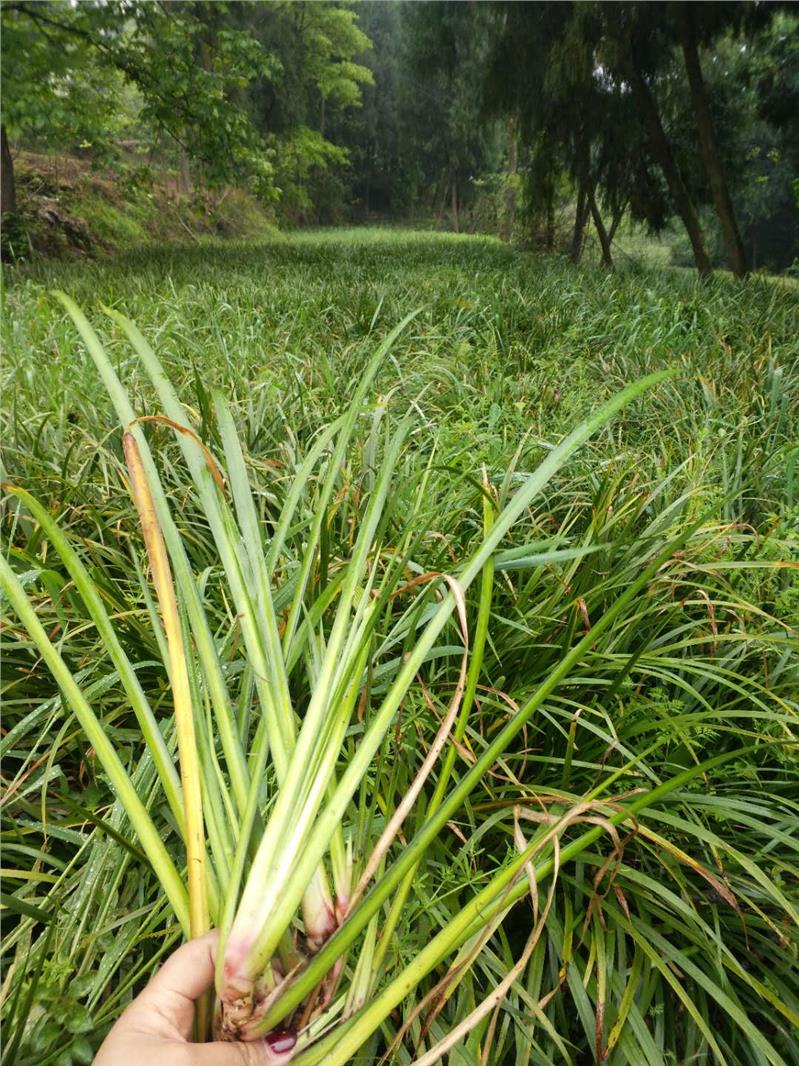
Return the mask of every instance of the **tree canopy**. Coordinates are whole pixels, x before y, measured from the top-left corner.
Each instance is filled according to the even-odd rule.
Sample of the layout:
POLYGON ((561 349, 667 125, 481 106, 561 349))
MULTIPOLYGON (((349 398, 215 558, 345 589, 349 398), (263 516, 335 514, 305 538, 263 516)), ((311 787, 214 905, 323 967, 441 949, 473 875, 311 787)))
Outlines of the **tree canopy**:
POLYGON ((579 257, 591 226, 610 266, 612 241, 624 219, 655 232, 681 225, 697 268, 704 273, 723 261, 739 276, 754 266, 788 267, 797 255, 797 17, 784 3, 692 3, 681 0, 456 3, 247 0, 232 4, 202 0, 87 0, 75 6, 67 0, 11 0, 3 5, 3 211, 14 210, 13 151, 21 145, 87 153, 100 164, 119 157, 130 143, 206 185, 245 184, 293 224, 426 214, 457 227, 482 226, 579 257))

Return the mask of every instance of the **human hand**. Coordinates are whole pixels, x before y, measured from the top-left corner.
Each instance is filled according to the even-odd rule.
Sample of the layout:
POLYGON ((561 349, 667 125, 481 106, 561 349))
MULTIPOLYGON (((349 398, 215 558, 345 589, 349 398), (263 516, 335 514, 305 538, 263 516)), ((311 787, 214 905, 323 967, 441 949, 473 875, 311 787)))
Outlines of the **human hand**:
POLYGON ((191 1044, 195 1002, 213 985, 215 952, 219 934, 214 931, 184 945, 169 958, 141 993, 120 1016, 95 1057, 93 1066, 283 1066, 290 1062, 293 1038, 272 1039, 272 1047, 267 1042, 191 1044))

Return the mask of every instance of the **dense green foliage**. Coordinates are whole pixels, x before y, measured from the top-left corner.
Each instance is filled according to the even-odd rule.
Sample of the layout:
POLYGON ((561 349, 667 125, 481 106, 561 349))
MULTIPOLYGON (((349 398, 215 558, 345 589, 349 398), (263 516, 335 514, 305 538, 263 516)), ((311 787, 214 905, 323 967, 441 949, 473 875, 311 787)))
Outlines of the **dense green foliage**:
POLYGON ((74 5, 57 0, 47 4, 11 3, 3 6, 4 121, 11 139, 32 138, 52 147, 96 147, 102 155, 113 148, 114 134, 135 132, 134 120, 152 135, 161 131, 201 166, 210 181, 252 177, 266 191, 269 187, 270 163, 236 94, 253 78, 273 76, 277 61, 249 33, 219 26, 215 6, 110 3, 74 5), (134 96, 124 94, 126 85, 136 92, 134 96))
POLYGON ((780 3, 588 2, 485 3, 324 0, 242 0, 236 3, 126 0, 40 3, 9 0, 3 4, 3 212, 16 213, 13 156, 18 147, 85 153, 97 164, 112 164, 144 184, 153 171, 174 171, 182 195, 189 197, 197 186, 231 183, 254 190, 278 221, 294 225, 426 217, 455 229, 489 232, 580 258, 589 231, 596 236, 604 265, 612 266, 614 236, 632 228, 685 236, 670 242, 676 263, 694 263, 703 274, 723 264, 740 277, 753 268, 789 271, 799 253, 799 204, 797 200, 797 18, 780 3))
MULTIPOLYGON (((796 743, 799 615, 796 409, 799 399, 795 282, 699 280, 687 271, 606 273, 522 255, 491 239, 360 230, 296 236, 273 244, 150 250, 100 264, 40 265, 10 278, 4 324, 4 480, 29 488, 66 530, 102 596, 169 740, 171 701, 140 538, 122 468, 119 431, 107 398, 72 325, 48 292, 62 287, 87 308, 141 414, 161 412, 123 337, 100 313, 99 301, 133 317, 168 369, 195 430, 218 456, 222 444, 209 390, 221 385, 233 411, 266 530, 271 529, 294 472, 346 402, 379 342, 410 310, 420 309, 383 364, 326 511, 315 579, 323 589, 345 566, 378 473, 385 428, 412 419, 386 516, 385 546, 413 543, 407 576, 455 570, 481 533, 485 493, 500 504, 569 430, 621 387, 656 369, 677 374, 638 399, 578 453, 537 498, 497 556, 485 655, 467 731, 455 754, 454 783, 579 645, 574 663, 437 838, 387 956, 388 979, 425 950, 526 839, 555 828, 566 862, 544 850, 532 860, 552 901, 540 938, 533 942, 529 884, 518 880, 496 925, 472 942, 474 968, 449 974, 450 997, 422 999, 449 975, 442 965, 386 1021, 365 1052, 373 1062, 401 1036, 389 1060, 409 1064, 466 1018, 522 957, 519 980, 446 1058, 451 1063, 794 1063, 799 1003, 796 743), (617 827, 626 804, 662 785, 651 804, 617 827), (634 585, 664 550, 665 558, 640 590, 634 585)), ((19 622, 9 615, 3 637, 4 933, 6 1048, 8 1063, 88 1063, 105 1028, 180 934, 106 778, 19 622)), ((136 724, 104 645, 42 526, 8 496, 1 516, 9 555, 42 623, 86 691, 145 799, 170 823, 136 724)), ((404 792, 446 709, 459 668, 460 636, 453 621, 421 671, 345 824, 356 825, 366 809, 377 826, 404 792)), ((167 426, 146 427, 244 720, 253 690, 212 537, 167 426)), ((379 631, 385 641, 406 605, 400 595, 379 631)), ((467 594, 470 630, 480 613, 478 583, 467 594)), ((391 664, 376 653, 372 692, 391 664)), ((424 821, 419 810, 402 830, 410 842, 424 821)), ((298 669, 290 682, 300 700, 308 682, 298 669)), ((179 832, 165 841, 180 862, 179 832)), ((354 720, 348 744, 357 748, 361 724, 354 720)), ((322 487, 309 482, 308 507, 322 487)))
POLYGON ((191 3, 87 2, 76 6, 59 0, 45 5, 20 1, 3 5, 4 131, 11 140, 42 147, 91 150, 99 161, 133 149, 133 162, 147 169, 158 146, 168 162, 179 163, 183 185, 190 186, 192 173, 213 185, 228 181, 250 186, 268 200, 287 193, 287 214, 297 217, 306 204, 299 192, 309 172, 345 162, 346 152, 324 139, 324 112, 359 105, 361 84, 371 82, 370 71, 352 59, 370 45, 349 7, 336 3, 191 3))
POLYGON ((219 927, 214 1017, 198 1008, 197 1034, 243 1040, 287 1029, 297 1066, 389 1061, 412 1066, 799 1064, 798 721, 799 707, 799 353, 796 279, 747 276, 753 268, 795 274, 799 247, 799 38, 796 13, 783 3, 593 2, 266 0, 3 0, 2 249, 12 261, 3 312, 0 606, 2 617, 2 1010, 7 1064, 88 1065, 109 1025, 179 939, 219 927), (415 219, 452 235, 391 228, 300 232, 303 225, 415 219), (117 258, 56 265, 39 257, 124 249, 117 258), (645 268, 642 244, 657 239, 660 261, 698 270, 645 268))

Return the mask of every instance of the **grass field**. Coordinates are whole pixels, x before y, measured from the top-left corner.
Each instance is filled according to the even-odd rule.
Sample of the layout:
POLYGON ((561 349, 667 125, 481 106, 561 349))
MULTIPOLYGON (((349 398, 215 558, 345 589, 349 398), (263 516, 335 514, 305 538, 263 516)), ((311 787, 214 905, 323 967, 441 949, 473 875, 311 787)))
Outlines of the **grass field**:
MULTIPOLYGON (((455 783, 521 708, 535 709, 438 835, 426 857, 371 991, 387 986, 512 858, 520 841, 554 825, 563 854, 588 828, 600 830, 560 863, 550 835, 541 862, 541 908, 551 887, 546 921, 536 940, 528 882, 517 881, 494 922, 465 942, 471 966, 449 975, 449 993, 421 1001, 449 971, 441 962, 384 1019, 355 1061, 413 1063, 475 1009, 521 958, 517 980, 442 1059, 450 1064, 798 1063, 795 1035, 799 1017, 799 788, 796 741, 799 706, 799 338, 796 289, 754 276, 744 284, 664 269, 608 273, 517 253, 489 238, 339 229, 295 235, 269 244, 147 249, 102 262, 28 266, 5 280, 3 479, 29 490, 67 531, 103 600, 170 744, 170 694, 139 528, 124 476, 119 421, 72 322, 50 290, 68 292, 95 325, 139 416, 163 412, 123 333, 101 310, 104 304, 133 318, 164 364, 196 433, 218 457, 225 445, 211 394, 220 388, 232 411, 268 540, 295 475, 321 433, 343 411, 370 359, 393 327, 417 309, 379 369, 325 508, 312 584, 324 592, 351 555, 394 430, 409 418, 381 525, 381 552, 407 551, 405 577, 457 572, 482 534, 487 499, 497 512, 565 435, 623 387, 657 370, 674 370, 597 431, 528 505, 465 600, 471 632, 483 617, 488 632, 472 708, 455 752, 455 783), (648 788, 654 798, 629 818, 624 812, 648 788), (537 696, 564 663, 558 686, 537 696)), ((87 1064, 109 1024, 181 933, 92 749, 15 614, 7 613, 3 639, 4 1001, 7 1063, 87 1064)), ((91 702, 175 855, 181 842, 108 651, 41 523, 11 495, 2 502, 3 543, 42 624, 91 702)), ((431 743, 458 677, 462 641, 454 618, 429 653, 345 821, 347 830, 380 829, 431 743)), ((245 744, 253 707, 253 681, 209 527, 168 425, 146 427, 234 697, 245 744)), ((380 616, 369 671, 375 695, 388 685, 415 631, 398 594, 380 616)), ((280 612, 307 532, 301 521, 288 535, 286 559, 271 572, 280 612)), ((387 863, 420 828, 440 771, 435 768, 387 863)), ((351 760, 370 713, 361 706, 341 751, 351 760)), ((301 662, 288 679, 299 706, 309 683, 301 662)), ((305 490, 310 515, 323 485, 314 475, 305 490)))

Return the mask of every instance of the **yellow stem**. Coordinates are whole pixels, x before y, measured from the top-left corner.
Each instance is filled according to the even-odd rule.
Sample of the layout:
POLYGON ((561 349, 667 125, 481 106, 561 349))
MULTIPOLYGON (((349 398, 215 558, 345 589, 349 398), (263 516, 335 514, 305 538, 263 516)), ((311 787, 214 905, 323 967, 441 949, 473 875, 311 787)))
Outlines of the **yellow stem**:
POLYGON ((132 433, 124 432, 123 447, 130 476, 134 500, 140 520, 167 641, 170 679, 172 687, 185 815, 184 832, 187 860, 190 934, 192 938, 202 935, 210 929, 206 876, 206 860, 199 762, 195 736, 193 712, 182 629, 167 552, 137 443, 132 433))

